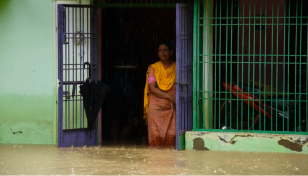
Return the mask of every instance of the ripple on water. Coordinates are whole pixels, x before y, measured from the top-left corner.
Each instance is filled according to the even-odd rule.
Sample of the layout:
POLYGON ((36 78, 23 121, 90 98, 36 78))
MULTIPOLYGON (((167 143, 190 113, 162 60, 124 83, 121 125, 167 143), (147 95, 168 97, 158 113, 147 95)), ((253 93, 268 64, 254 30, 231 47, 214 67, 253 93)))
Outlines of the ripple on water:
POLYGON ((199 151, 175 151, 171 148, 164 148, 160 147, 154 148, 150 148, 147 146, 107 146, 58 148, 52 145, 8 145, 0 144, 0 174, 10 175, 23 174, 31 175, 40 174, 44 175, 57 174, 71 174, 82 175, 90 174, 100 175, 109 174, 116 175, 135 174, 142 175, 151 174, 164 175, 170 174, 174 175, 179 174, 187 174, 191 175, 198 174, 252 174, 256 175, 265 174, 293 174, 308 175, 308 169, 300 169, 307 168, 308 163, 308 159, 307 155, 301 154, 258 153, 237 152, 199 151))

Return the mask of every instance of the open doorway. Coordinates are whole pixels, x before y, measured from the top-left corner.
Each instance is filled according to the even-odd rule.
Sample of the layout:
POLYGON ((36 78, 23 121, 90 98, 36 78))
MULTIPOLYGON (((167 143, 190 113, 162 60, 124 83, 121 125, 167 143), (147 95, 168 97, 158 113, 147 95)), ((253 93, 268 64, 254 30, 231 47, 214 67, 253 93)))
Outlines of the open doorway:
MULTIPOLYGON (((105 144, 111 143, 118 144, 128 143, 126 144, 148 144, 147 136, 147 127, 143 118, 143 96, 145 81, 145 77, 148 66, 153 63, 159 61, 156 51, 157 43, 163 40, 168 40, 175 45, 176 37, 176 8, 102 8, 102 28, 98 30, 102 31, 102 61, 102 80, 109 85, 109 89, 107 97, 103 106, 102 117, 102 143, 105 144), (125 68, 119 68, 119 66, 139 66, 134 68, 129 67, 125 68)), ((175 55, 172 59, 175 61, 175 55)))

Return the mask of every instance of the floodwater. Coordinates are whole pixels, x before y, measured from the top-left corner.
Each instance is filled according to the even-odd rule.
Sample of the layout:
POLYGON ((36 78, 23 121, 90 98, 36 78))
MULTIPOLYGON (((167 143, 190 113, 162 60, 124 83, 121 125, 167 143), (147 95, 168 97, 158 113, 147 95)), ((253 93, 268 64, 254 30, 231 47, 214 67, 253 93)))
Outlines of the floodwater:
POLYGON ((33 175, 39 174, 46 175, 56 174, 69 175, 146 175, 150 174, 153 175, 204 175, 208 174, 213 175, 229 174, 243 175, 241 174, 264 175, 269 175, 278 174, 280 175, 289 174, 308 175, 308 155, 304 154, 259 153, 255 152, 233 152, 211 151, 176 151, 171 148, 150 148, 147 146, 137 146, 133 145, 121 146, 78 147, 68 148, 58 148, 53 145, 12 145, 0 144, 0 175, 16 175, 20 174, 33 175))

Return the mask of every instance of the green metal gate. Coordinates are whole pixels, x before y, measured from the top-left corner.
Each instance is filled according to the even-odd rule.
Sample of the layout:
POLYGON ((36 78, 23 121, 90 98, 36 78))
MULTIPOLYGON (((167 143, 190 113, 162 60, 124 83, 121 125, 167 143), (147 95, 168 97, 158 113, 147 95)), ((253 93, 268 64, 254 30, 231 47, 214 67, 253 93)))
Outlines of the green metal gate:
POLYGON ((308 121, 307 117, 308 113, 307 103, 308 95, 306 91, 308 86, 307 51, 308 44, 307 36, 308 32, 307 27, 308 14, 307 12, 308 2, 303 0, 260 0, 194 0, 194 97, 193 106, 194 130, 242 132, 277 133, 307 134, 308 121))

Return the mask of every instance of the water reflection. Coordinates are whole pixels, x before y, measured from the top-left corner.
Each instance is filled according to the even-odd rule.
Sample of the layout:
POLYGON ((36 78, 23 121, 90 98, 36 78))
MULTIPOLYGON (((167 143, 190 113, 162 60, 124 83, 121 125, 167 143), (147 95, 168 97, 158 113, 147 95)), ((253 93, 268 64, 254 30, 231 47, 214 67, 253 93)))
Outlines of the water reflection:
POLYGON ((307 167, 308 163, 308 157, 304 154, 255 153, 241 152, 195 151, 176 151, 171 148, 150 148, 146 146, 139 145, 115 146, 83 147, 59 148, 53 145, 10 145, 0 144, 0 175, 14 175, 21 174, 32 175, 39 174, 48 175, 52 174, 101 175, 144 175, 148 174, 155 175, 175 175, 179 174, 183 175, 208 174, 251 174, 255 175, 272 174, 294 174, 307 175, 308 171, 307 167))

